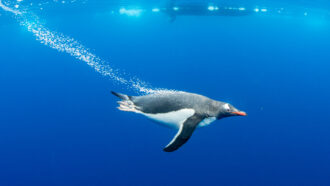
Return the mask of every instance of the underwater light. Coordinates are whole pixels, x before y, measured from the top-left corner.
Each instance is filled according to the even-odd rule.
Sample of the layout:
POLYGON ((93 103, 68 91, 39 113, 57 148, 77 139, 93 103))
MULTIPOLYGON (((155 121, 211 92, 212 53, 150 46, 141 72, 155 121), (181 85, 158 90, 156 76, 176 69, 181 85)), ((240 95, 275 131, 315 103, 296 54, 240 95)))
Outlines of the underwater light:
POLYGON ((243 7, 242 7, 237 8, 241 11, 243 11, 247 9, 243 7))
POLYGON ((142 9, 129 9, 121 8, 119 11, 120 14, 122 14, 130 16, 140 16, 142 12, 142 9))
POLYGON ((179 9, 179 7, 173 7, 174 12, 175 11, 178 11, 179 9))
POLYGON ((215 7, 213 6, 208 6, 208 10, 210 11, 214 11, 215 9, 215 7))
POLYGON ((261 12, 267 12, 267 10, 268 9, 265 8, 261 9, 261 12))
POLYGON ((259 12, 260 11, 259 8, 255 8, 254 10, 255 12, 259 12))
POLYGON ((158 8, 154 8, 153 7, 152 12, 159 12, 161 10, 158 8))

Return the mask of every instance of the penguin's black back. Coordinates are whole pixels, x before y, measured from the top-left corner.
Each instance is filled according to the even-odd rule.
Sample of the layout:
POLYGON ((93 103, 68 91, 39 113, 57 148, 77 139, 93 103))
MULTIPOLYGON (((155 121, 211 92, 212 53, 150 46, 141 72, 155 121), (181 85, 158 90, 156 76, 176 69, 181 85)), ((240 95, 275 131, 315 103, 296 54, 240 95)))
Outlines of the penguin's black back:
POLYGON ((162 92, 143 96, 131 96, 130 99, 139 109, 141 111, 145 113, 157 114, 158 113, 166 113, 175 111, 183 109, 194 109, 197 113, 202 114, 206 114, 212 116, 216 115, 222 102, 216 101, 201 95, 190 93, 185 92, 167 91, 162 92))

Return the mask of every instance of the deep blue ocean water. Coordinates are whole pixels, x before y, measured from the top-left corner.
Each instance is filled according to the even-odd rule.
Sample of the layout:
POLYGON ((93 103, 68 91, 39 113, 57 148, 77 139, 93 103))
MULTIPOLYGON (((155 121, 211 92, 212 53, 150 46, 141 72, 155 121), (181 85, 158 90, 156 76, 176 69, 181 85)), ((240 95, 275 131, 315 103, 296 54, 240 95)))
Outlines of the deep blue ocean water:
POLYGON ((58 1, 25 0, 21 2, 2 0, 5 5, 15 10, 15 4, 21 5, 16 10, 30 12, 38 16, 39 21, 48 29, 75 39, 108 64, 118 69, 124 78, 136 77, 148 83, 151 87, 181 90, 201 94, 217 100, 229 102, 248 113, 247 117, 226 118, 196 131, 188 142, 176 152, 166 153, 161 150, 173 137, 177 131, 162 127, 139 115, 117 110, 117 98, 110 94, 112 90, 134 95, 139 93, 129 87, 102 75, 86 64, 64 52, 59 52, 42 43, 18 21, 13 13, 0 9, 0 186, 33 185, 96 185, 300 185, 330 185, 330 13, 330 3, 326 1, 292 1, 288 2, 262 1, 227 1, 227 4, 242 7, 263 7, 268 12, 243 16, 179 16, 173 21, 163 12, 143 12, 139 15, 119 14, 118 10, 126 6, 131 6, 148 9, 164 5, 166 1, 127 1, 123 4, 119 1, 75 1, 62 3, 58 1), (278 12, 283 7, 286 13, 278 12))

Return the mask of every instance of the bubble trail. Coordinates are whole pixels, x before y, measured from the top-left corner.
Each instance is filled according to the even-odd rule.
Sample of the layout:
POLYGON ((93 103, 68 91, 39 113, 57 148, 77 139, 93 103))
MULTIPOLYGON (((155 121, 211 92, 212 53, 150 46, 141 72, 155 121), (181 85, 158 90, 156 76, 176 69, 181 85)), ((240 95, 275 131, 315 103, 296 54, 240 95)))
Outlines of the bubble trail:
POLYGON ((64 34, 49 30, 49 29, 39 22, 39 18, 31 13, 25 11, 21 11, 13 9, 3 4, 1 0, 0 1, 0 7, 5 11, 13 13, 18 22, 34 35, 38 41, 39 41, 43 44, 60 52, 64 52, 74 57, 79 60, 84 62, 91 67, 100 74, 124 85, 131 89, 140 93, 152 93, 166 91, 159 89, 153 89, 146 86, 146 83, 136 78, 132 79, 126 79, 120 76, 117 70, 114 69, 103 60, 94 54, 87 48, 73 38, 64 35, 64 34))

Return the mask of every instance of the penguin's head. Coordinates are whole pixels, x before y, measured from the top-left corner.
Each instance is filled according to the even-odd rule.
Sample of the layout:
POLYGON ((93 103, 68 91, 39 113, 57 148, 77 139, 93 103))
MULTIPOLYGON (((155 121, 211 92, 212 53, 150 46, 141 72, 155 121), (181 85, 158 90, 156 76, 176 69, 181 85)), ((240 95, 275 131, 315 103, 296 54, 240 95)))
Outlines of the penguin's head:
POLYGON ((225 103, 220 105, 220 109, 218 113, 217 119, 220 119, 225 117, 236 116, 246 116, 247 114, 243 111, 241 111, 235 108, 235 107, 228 103, 225 103))

